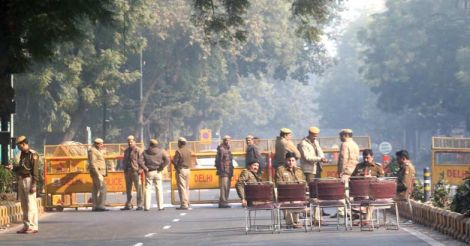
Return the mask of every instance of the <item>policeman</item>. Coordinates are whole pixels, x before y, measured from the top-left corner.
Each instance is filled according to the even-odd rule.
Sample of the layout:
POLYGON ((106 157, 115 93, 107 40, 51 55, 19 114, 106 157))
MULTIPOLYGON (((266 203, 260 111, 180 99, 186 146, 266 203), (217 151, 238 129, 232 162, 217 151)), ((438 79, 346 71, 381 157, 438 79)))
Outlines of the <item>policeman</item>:
POLYGON ((300 162, 301 160, 301 167, 306 177, 307 182, 311 182, 316 178, 320 178, 322 169, 322 163, 326 163, 327 161, 317 139, 320 129, 316 127, 311 127, 308 132, 308 136, 304 138, 298 146, 299 151, 301 155, 300 162))
POLYGON ((152 186, 156 186, 155 187, 158 209, 160 211, 164 210, 163 203, 163 174, 162 172, 169 163, 169 157, 167 152, 162 148, 158 145, 158 141, 155 139, 151 139, 149 148, 143 152, 145 166, 144 168, 146 175, 145 174, 146 185, 145 202, 145 206, 144 208, 146 212, 150 209, 151 201, 151 190, 152 186))
POLYGON ((233 165, 233 158, 231 150, 230 143, 231 137, 227 135, 224 136, 222 144, 219 145, 217 149, 217 154, 215 162, 215 166, 217 170, 217 174, 219 177, 219 185, 220 191, 219 204, 219 208, 228 208, 232 207, 228 204, 229 193, 230 191, 230 184, 233 173, 234 166, 233 165))
POLYGON ((92 179, 93 185, 92 193, 93 201, 93 207, 92 211, 109 211, 105 207, 107 193, 107 189, 103 177, 107 175, 106 169, 106 165, 104 155, 102 151, 104 145, 103 143, 103 139, 99 138, 96 138, 92 147, 88 151, 89 172, 92 179))
POLYGON ((126 186, 127 200, 124 208, 121 208, 121 210, 130 210, 132 198, 132 186, 134 185, 137 195, 137 210, 143 210, 142 187, 140 179, 140 174, 146 169, 143 158, 142 150, 136 146, 136 142, 134 136, 130 135, 127 140, 128 140, 128 147, 125 151, 123 161, 124 167, 124 171, 126 186))
MULTIPOLYGON (((285 164, 277 168, 275 178, 275 183, 278 184, 284 182, 306 182, 305 177, 303 172, 301 168, 297 167, 296 156, 293 152, 287 152, 285 156, 285 164)), ((286 224, 295 228, 300 228, 303 226, 299 222, 298 216, 298 212, 294 210, 286 210, 285 219, 286 217, 286 224)))
MULTIPOLYGON (((346 199, 349 199, 349 179, 355 169, 358 162, 360 150, 356 142, 352 139, 353 133, 352 129, 342 129, 339 134, 341 142, 342 142, 340 146, 337 167, 337 171, 338 175, 344 183, 346 190, 345 195, 346 199)), ((344 216, 344 209, 339 207, 338 212, 340 216, 344 216)), ((331 217, 336 217, 336 214, 331 217)))
POLYGON ((410 162, 409 154, 407 150, 401 150, 396 153, 396 157, 398 161, 400 168, 397 174, 397 199, 402 200, 408 200, 413 191, 416 173, 414 165, 410 162))
POLYGON ((176 172, 175 174, 177 182, 178 189, 180 200, 180 207, 176 209, 185 210, 190 210, 191 208, 189 202, 189 183, 190 171, 192 160, 192 153, 187 146, 187 140, 183 137, 178 138, 178 148, 175 152, 175 155, 173 159, 173 164, 175 168, 176 172))
POLYGON ((38 231, 38 209, 36 199, 36 186, 39 176, 38 168, 39 164, 39 156, 36 151, 32 150, 29 146, 27 138, 24 136, 17 137, 16 143, 21 152, 19 164, 14 166, 10 164, 4 167, 12 171, 18 176, 18 195, 21 205, 23 216, 23 221, 24 225, 22 229, 16 232, 24 234, 37 233, 38 231))
MULTIPOLYGON (((255 143, 254 141, 254 137, 251 135, 247 135, 245 139, 247 146, 245 153, 245 163, 246 167, 248 167, 250 163, 255 162, 259 163, 261 167, 262 156, 261 155, 259 148, 255 143)), ((260 175, 261 174, 263 170, 261 170, 264 168, 262 168, 258 171, 260 175)))
POLYGON ((281 135, 276 138, 275 147, 275 154, 273 166, 275 168, 277 168, 285 164, 285 157, 288 151, 289 152, 293 153, 296 159, 298 159, 301 157, 300 153, 292 141, 292 132, 289 128, 283 128, 279 130, 281 135))
POLYGON ((247 165, 247 169, 245 169, 241 172, 236 185, 236 190, 241 200, 243 208, 244 207, 248 206, 245 196, 244 188, 246 183, 262 182, 262 178, 258 175, 259 164, 257 161, 253 161, 247 165))

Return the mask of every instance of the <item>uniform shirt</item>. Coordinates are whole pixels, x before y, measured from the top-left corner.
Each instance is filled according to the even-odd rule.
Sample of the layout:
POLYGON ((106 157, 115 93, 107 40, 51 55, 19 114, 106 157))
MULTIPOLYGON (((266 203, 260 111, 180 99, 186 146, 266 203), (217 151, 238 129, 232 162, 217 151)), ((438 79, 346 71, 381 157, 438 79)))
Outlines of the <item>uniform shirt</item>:
POLYGON ((298 149, 301 155, 300 161, 301 165, 301 167, 304 173, 309 173, 316 174, 317 172, 317 165, 324 156, 324 154, 319 144, 318 140, 315 139, 312 143, 306 136, 300 143, 299 142, 298 149))
POLYGON ((358 146, 352 138, 347 138, 345 142, 342 142, 340 147, 338 161, 338 169, 337 169, 340 173, 341 177, 343 175, 351 175, 353 172, 358 162, 359 156, 359 148, 358 146))
POLYGON ((105 159, 103 153, 94 146, 88 150, 88 158, 89 166, 88 166, 90 173, 104 175, 106 175, 106 168, 105 159))
POLYGON ((364 162, 360 162, 356 167, 352 175, 353 176, 366 176, 379 177, 383 177, 384 175, 384 171, 381 165, 378 164, 374 162, 374 163, 367 164, 364 162))
POLYGON ((217 170, 217 175, 221 177, 232 177, 233 175, 233 157, 230 149, 230 145, 222 144, 218 146, 217 150, 217 154, 215 162, 215 166, 217 170))
POLYGON ((397 176, 397 198, 402 199, 409 199, 414 187, 415 177, 416 171, 415 173, 415 168, 412 163, 408 161, 403 165, 402 165, 398 171, 397 176))
POLYGON ((236 184, 236 190, 239 196, 242 200, 245 200, 245 195, 244 188, 246 183, 260 182, 262 181, 261 177, 259 177, 257 173, 254 173, 248 170, 249 169, 245 169, 241 172, 236 184))
POLYGON ((126 172, 129 170, 137 172, 141 169, 145 169, 143 155, 142 151, 138 147, 134 146, 135 147, 129 147, 125 150, 124 155, 123 164, 124 162, 124 172, 126 172))
POLYGON ((275 181, 276 183, 283 182, 291 182, 306 181, 303 171, 298 167, 293 167, 291 171, 284 165, 279 167, 276 171, 275 181))
POLYGON ((173 163, 176 170, 179 170, 185 168, 190 168, 191 166, 192 154, 190 150, 185 146, 181 148, 180 147, 177 151, 176 149, 175 155, 173 159, 173 163))
POLYGON ((292 141, 286 139, 286 138, 282 137, 278 137, 276 138, 275 149, 275 154, 274 163, 273 167, 277 168, 285 164, 285 161, 287 152, 291 152, 295 154, 296 159, 298 159, 301 157, 300 153, 292 141))
POLYGON ((35 150, 29 149, 28 151, 24 152, 22 151, 20 155, 19 163, 18 165, 14 167, 13 171, 19 176, 23 176, 28 175, 32 177, 32 184, 36 184, 38 182, 39 178, 39 173, 38 169, 39 165, 39 156, 35 150))

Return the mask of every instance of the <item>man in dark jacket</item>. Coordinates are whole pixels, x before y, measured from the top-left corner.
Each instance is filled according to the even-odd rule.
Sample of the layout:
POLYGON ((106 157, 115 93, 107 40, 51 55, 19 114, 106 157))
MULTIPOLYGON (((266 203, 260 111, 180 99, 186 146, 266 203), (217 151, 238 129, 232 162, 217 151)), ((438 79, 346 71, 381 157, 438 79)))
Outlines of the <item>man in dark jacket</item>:
POLYGON ((215 166, 217 170, 217 174, 219 177, 220 196, 219 201, 219 208, 230 208, 228 201, 230 189, 231 179, 233 175, 233 159, 232 154, 230 148, 230 141, 231 137, 227 135, 223 139, 223 143, 218 146, 217 150, 217 154, 215 162, 215 166))
POLYGON ((191 209, 189 205, 189 183, 190 171, 192 160, 192 154, 187 145, 187 140, 181 136, 178 140, 178 148, 175 152, 174 159, 173 157, 173 162, 176 172, 175 172, 180 200, 180 207, 176 209, 187 210, 191 209))
POLYGON ((146 168, 143 161, 142 150, 136 146, 136 142, 134 136, 130 135, 128 138, 128 148, 124 151, 123 167, 125 176, 126 186, 127 200, 124 208, 121 208, 121 210, 130 210, 132 198, 132 185, 134 185, 137 195, 137 210, 143 210, 142 203, 143 203, 142 196, 142 188, 140 179, 140 175, 146 168))
POLYGON ((163 203, 163 187, 162 183, 163 177, 162 172, 165 167, 169 164, 169 157, 167 152, 162 148, 158 146, 158 141, 155 139, 151 139, 149 148, 143 152, 145 166, 146 178, 146 183, 145 206, 144 208, 146 212, 150 209, 151 203, 151 189, 153 185, 156 191, 156 195, 158 207, 159 211, 164 210, 163 203))
POLYGON ((246 135, 246 142, 247 146, 245 156, 245 162, 247 169, 249 165, 249 164, 255 162, 259 163, 258 175, 259 174, 261 175, 265 168, 265 167, 262 156, 260 152, 259 148, 254 141, 254 137, 252 135, 248 135, 247 137, 246 135))

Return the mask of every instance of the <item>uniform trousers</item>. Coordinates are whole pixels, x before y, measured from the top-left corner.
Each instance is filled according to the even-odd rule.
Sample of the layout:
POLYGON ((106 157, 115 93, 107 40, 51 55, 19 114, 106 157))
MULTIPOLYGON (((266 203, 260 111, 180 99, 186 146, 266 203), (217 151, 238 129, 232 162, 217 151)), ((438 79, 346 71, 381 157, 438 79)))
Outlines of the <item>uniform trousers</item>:
POLYGON ((150 209, 151 203, 151 195, 152 189, 151 191, 152 186, 155 187, 157 204, 159 209, 163 209, 163 186, 162 182, 163 176, 161 171, 153 170, 155 171, 151 171, 147 172, 146 177, 146 186, 145 203, 145 207, 143 207, 147 210, 150 209))
MULTIPOLYGON (((346 201, 349 200, 349 180, 351 176, 352 175, 342 174, 341 177, 340 176, 342 182, 344 183, 345 187, 345 197, 346 201)), ((344 208, 340 207, 339 209, 338 207, 338 215, 344 216, 345 210, 344 212, 344 208)))
POLYGON ((189 207, 189 185, 190 169, 186 168, 181 168, 183 169, 178 169, 176 172, 176 177, 178 189, 180 200, 181 207, 185 208, 189 207))
POLYGON ((32 177, 19 177, 18 184, 18 195, 20 200, 23 216, 24 228, 34 230, 38 230, 38 210, 36 198, 36 192, 30 193, 32 182, 32 177))
POLYGON ((106 184, 105 184, 103 175, 99 174, 94 171, 90 171, 90 175, 92 179, 93 184, 92 191, 93 205, 93 209, 104 209, 105 207, 106 200, 107 194, 107 189, 106 184))
POLYGON ((137 194, 137 205, 138 207, 142 207, 143 203, 142 196, 142 189, 140 177, 139 173, 137 171, 129 170, 125 173, 127 200, 125 206, 127 207, 131 207, 132 203, 132 185, 133 187, 133 184, 137 194))
POLYGON ((230 191, 230 187, 231 177, 221 177, 219 175, 220 198, 219 196, 219 205, 227 205, 228 203, 229 195, 230 191))

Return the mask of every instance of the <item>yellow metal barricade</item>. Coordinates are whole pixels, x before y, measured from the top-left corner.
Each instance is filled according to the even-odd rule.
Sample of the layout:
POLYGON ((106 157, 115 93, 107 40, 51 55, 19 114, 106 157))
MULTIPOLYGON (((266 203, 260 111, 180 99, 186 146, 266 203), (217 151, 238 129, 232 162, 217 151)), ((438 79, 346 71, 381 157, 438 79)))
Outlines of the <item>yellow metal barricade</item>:
MULTIPOLYGON (((75 208, 92 206, 91 202, 92 180, 88 171, 88 162, 87 151, 90 146, 84 144, 74 143, 69 144, 57 145, 46 145, 44 148, 44 186, 46 197, 45 209, 55 208, 60 211, 64 208, 75 208)), ((126 192, 125 178, 121 166, 121 161, 123 157, 124 151, 128 146, 127 144, 105 144, 104 147, 107 171, 105 181, 108 193, 121 192, 126 192)), ((111 206, 122 205, 124 201, 115 202, 107 200, 111 202, 106 205, 111 206)), ((142 145, 138 143, 137 146, 141 147, 142 145)))
POLYGON ((444 137, 432 137, 432 184, 433 186, 438 182, 440 174, 444 173, 444 178, 448 181, 450 185, 459 185, 463 183, 464 178, 470 176, 470 138, 444 137))

